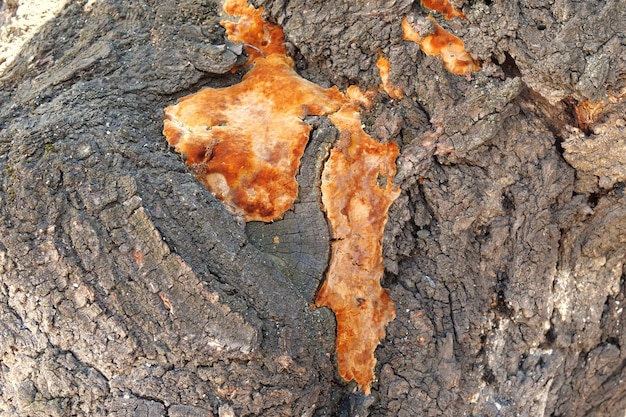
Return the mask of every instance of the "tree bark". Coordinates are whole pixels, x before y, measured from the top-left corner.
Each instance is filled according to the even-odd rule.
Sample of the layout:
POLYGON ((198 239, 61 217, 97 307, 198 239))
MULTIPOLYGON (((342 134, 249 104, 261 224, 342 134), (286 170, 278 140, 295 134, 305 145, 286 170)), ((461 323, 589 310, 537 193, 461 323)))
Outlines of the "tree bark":
POLYGON ((466 48, 481 64, 482 70, 467 77, 449 74, 438 56, 425 56, 415 43, 401 40, 403 16, 426 17, 429 11, 411 0, 344 1, 258 0, 268 20, 281 25, 300 74, 321 85, 377 90, 381 80, 375 63, 380 53, 391 61, 391 82, 405 91, 402 99, 392 99, 380 90, 370 111, 362 113, 367 132, 381 140, 393 140, 401 146, 396 183, 403 192, 391 208, 384 239, 385 280, 397 313, 376 353, 378 364, 371 396, 365 396, 337 375, 334 354, 335 322, 331 310, 311 308, 329 260, 329 232, 320 203, 319 174, 338 132, 324 116, 306 119, 314 127, 298 177, 300 192, 293 211, 276 223, 240 223, 196 179, 162 137, 163 108, 204 87, 228 86, 241 80, 241 49, 225 40, 219 1, 72 1, 30 41, 0 79, 0 361, 0 414, 22 416, 462 416, 620 416, 626 409, 626 330, 624 326, 626 235, 626 37, 626 1, 453 1, 467 18, 447 20, 435 12, 437 22, 463 40, 466 48))

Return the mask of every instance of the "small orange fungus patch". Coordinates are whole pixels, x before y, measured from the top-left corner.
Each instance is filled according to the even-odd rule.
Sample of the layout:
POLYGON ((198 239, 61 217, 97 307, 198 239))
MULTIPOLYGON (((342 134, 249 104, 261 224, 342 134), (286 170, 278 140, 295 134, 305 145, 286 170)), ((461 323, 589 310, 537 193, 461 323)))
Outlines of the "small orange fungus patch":
POLYGON ((402 21, 403 39, 406 40, 414 42, 418 44, 422 43, 421 42, 421 35, 416 31, 412 28, 411 24, 407 18, 408 17, 404 17, 402 21))
POLYGON ((374 353, 380 339, 384 338, 386 325, 395 318, 395 307, 389 297, 388 290, 382 288, 380 282, 384 269, 382 262, 382 237, 389 207, 399 194, 390 182, 396 173, 395 160, 398 155, 398 148, 394 143, 382 144, 371 138, 362 130, 360 117, 354 106, 347 105, 329 118, 340 131, 340 138, 324 167, 322 174, 322 200, 333 232, 332 253, 328 274, 316 300, 317 306, 328 306, 334 311, 337 322, 337 349, 339 374, 346 380, 354 379, 365 393, 369 394, 376 361, 374 353))
POLYGON ((346 91, 345 95, 348 101, 353 104, 361 106, 365 109, 370 110, 373 103, 373 100, 376 94, 376 92, 372 90, 368 90, 364 92, 356 86, 349 86, 346 91))
POLYGON ((446 19, 451 19, 455 17, 466 18, 464 14, 456 9, 448 0, 421 0, 421 4, 426 8, 440 12, 446 19))
POLYGON ((431 16, 426 17, 434 23, 434 32, 423 37, 416 31, 412 27, 406 17, 402 20, 403 39, 412 41, 418 43, 423 52, 429 55, 441 55, 445 68, 449 71, 455 74, 463 75, 480 70, 480 66, 465 49, 463 41, 457 37, 443 29, 431 16))
POLYGON ((376 64, 380 74, 381 80, 382 81, 381 86, 386 93, 392 98, 397 99, 401 99, 403 96, 403 92, 402 88, 395 87, 389 80, 390 70, 391 69, 389 61, 381 54, 378 59, 376 64))
MULTIPOLYGON (((352 85, 343 95, 337 88, 323 88, 300 77, 293 69, 294 63, 285 53, 282 28, 262 21, 261 10, 247 5, 246 0, 227 0, 224 6, 226 12, 241 17, 238 23, 224 22, 230 40, 246 43, 252 67, 239 84, 219 89, 209 88, 181 99, 178 104, 167 107, 165 111, 164 133, 169 143, 186 156, 187 162, 201 181, 234 212, 243 215, 246 221, 271 221, 279 218, 292 206, 299 189, 295 177, 312 128, 302 121, 306 115, 327 115, 340 132, 340 137, 322 171, 322 198, 335 240, 332 244, 332 257, 326 280, 317 296, 316 305, 330 307, 337 316, 337 349, 339 374, 347 380, 356 380, 362 390, 369 395, 376 360, 373 354, 379 341, 385 334, 385 325, 395 317, 394 304, 379 283, 384 271, 382 263, 382 239, 389 206, 400 194, 392 184, 398 150, 394 143, 381 144, 362 131, 358 105, 368 108, 372 105, 372 92, 363 92, 352 85)), ((384 60, 381 75, 384 85, 388 84, 389 63, 384 60)))

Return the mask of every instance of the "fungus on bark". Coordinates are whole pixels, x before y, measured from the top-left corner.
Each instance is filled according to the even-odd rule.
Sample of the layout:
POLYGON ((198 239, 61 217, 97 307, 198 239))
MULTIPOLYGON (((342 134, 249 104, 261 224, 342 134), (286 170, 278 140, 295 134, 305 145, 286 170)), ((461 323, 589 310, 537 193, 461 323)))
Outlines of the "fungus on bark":
POLYGON ((226 12, 240 17, 239 22, 222 22, 231 41, 245 43, 252 67, 240 83, 227 88, 207 89, 181 99, 178 104, 167 107, 165 112, 164 133, 169 143, 186 156, 187 162, 200 180, 234 212, 243 215, 246 221, 270 221, 280 218, 292 205, 299 189, 295 177, 312 128, 302 121, 307 114, 327 115, 340 132, 340 137, 322 171, 322 200, 335 240, 332 244, 332 256, 326 280, 316 299, 317 306, 329 306, 337 316, 337 348, 339 373, 346 380, 354 379, 365 393, 369 395, 376 360, 373 354, 380 339, 385 336, 385 325, 395 317, 394 305, 380 283, 383 272, 381 243, 389 206, 400 193, 392 184, 398 148, 394 143, 381 144, 362 131, 358 105, 371 106, 371 97, 354 86, 348 88, 345 95, 335 87, 326 89, 302 78, 295 72, 293 60, 286 56, 282 28, 263 21, 261 8, 256 9, 243 0, 226 0, 224 7, 226 12))
POLYGON ((306 115, 321 115, 336 111, 346 99, 336 87, 326 89, 300 77, 293 69, 293 61, 286 56, 281 27, 262 22, 261 9, 257 10, 239 0, 225 2, 225 10, 234 13, 243 13, 240 26, 232 22, 224 22, 231 40, 248 44, 248 53, 253 66, 240 83, 224 88, 208 88, 179 100, 178 104, 165 108, 164 133, 169 143, 186 156, 186 160, 200 180, 235 213, 243 215, 246 221, 270 221, 281 218, 292 206, 299 190, 295 177, 312 128, 302 120, 306 115))
POLYGON ((384 338, 386 325, 395 318, 395 307, 389 296, 389 292, 381 287, 380 282, 384 269, 382 262, 382 237, 389 207, 400 193, 390 182, 396 173, 395 160, 398 155, 398 146, 394 143, 382 144, 371 138, 362 130, 360 117, 354 105, 346 105, 338 112, 330 115, 330 119, 340 131, 340 137, 323 169, 322 176, 322 201, 332 228, 332 255, 326 279, 318 294, 316 302, 317 306, 328 306, 334 311, 337 323, 337 355, 339 373, 346 380, 355 379, 364 393, 369 394, 376 361, 374 353, 380 339, 384 338))
POLYGON ((421 4, 426 8, 440 12, 446 19, 451 19, 455 17, 464 18, 466 17, 462 12, 457 10, 448 0, 421 0, 421 4))
POLYGON ((403 97, 403 92, 402 88, 396 86, 390 81, 389 77, 391 69, 390 64, 388 59, 381 54, 378 59, 376 64, 381 78, 381 87, 391 98, 400 99, 403 97))
POLYGON ((286 49, 284 41, 284 34, 281 27, 267 22, 262 18, 262 8, 255 9, 253 5, 249 5, 246 0, 225 0, 223 7, 224 11, 230 15, 239 17, 238 22, 224 21, 220 22, 225 29, 230 40, 234 42, 240 42, 244 44, 249 58, 249 62, 253 62, 257 58, 261 56, 268 56, 274 54, 286 55, 286 49))
POLYGON ((461 75, 465 75, 475 71, 480 70, 480 66, 466 50, 462 40, 448 32, 439 25, 432 16, 428 16, 427 19, 432 22, 434 29, 432 33, 422 35, 412 27, 410 19, 406 17, 402 20, 403 39, 415 42, 419 44, 422 51, 428 55, 441 55, 445 68, 452 73, 461 75))

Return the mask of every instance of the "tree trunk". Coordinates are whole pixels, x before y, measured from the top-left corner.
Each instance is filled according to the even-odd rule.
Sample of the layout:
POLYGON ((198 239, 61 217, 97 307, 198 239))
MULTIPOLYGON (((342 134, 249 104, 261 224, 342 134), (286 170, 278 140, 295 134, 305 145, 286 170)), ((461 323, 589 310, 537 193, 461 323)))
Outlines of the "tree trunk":
POLYGON ((329 231, 320 205, 319 176, 323 162, 338 133, 325 116, 306 119, 313 128, 298 177, 301 192, 293 210, 274 223, 240 223, 206 190, 162 137, 164 108, 183 96, 204 88, 237 84, 245 70, 230 71, 243 61, 239 47, 228 43, 219 21, 224 18, 219 1, 94 1, 71 2, 30 41, 0 78, 0 360, 0 414, 22 416, 461 416, 618 416, 626 411, 626 330, 624 326, 626 235, 626 1, 452 1, 467 17, 445 20, 439 12, 432 15, 442 27, 458 36, 483 69, 466 77, 448 73, 439 56, 426 56, 417 44, 402 39, 402 18, 428 16, 429 10, 410 0, 335 1, 259 0, 267 19, 282 26, 299 73, 323 86, 379 88, 378 55, 389 58, 392 83, 405 92, 400 100, 379 91, 371 111, 362 113, 367 132, 381 140, 394 140, 401 148, 395 184, 403 191, 390 210, 384 238, 385 284, 396 306, 396 316, 376 352, 378 378, 367 397, 336 373, 334 316, 328 308, 311 308, 329 260, 329 231))

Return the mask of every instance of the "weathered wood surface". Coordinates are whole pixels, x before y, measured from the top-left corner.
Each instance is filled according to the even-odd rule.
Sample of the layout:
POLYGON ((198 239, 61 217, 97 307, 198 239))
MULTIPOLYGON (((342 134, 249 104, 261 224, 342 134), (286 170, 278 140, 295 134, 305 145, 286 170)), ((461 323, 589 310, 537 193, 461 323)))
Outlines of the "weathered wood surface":
POLYGON ((538 416, 602 416, 623 414, 626 408, 624 330, 626 231, 625 166, 626 4, 623 0, 572 2, 455 1, 468 18, 437 21, 460 38, 484 68, 467 79, 447 72, 438 56, 425 56, 414 43, 402 41, 401 17, 428 15, 416 1, 400 0, 362 2, 279 0, 261 2, 269 19, 282 25, 301 74, 322 85, 377 87, 380 82, 375 64, 381 52, 391 61, 391 80, 406 91, 403 100, 391 100, 381 92, 364 123, 374 137, 395 140, 402 147, 396 179, 403 192, 391 209, 385 237, 386 284, 397 307, 397 318, 387 327, 387 338, 377 350, 379 378, 367 399, 342 383, 335 369, 333 316, 327 309, 310 309, 328 258, 328 230, 319 205, 318 172, 336 132, 323 117, 310 120, 314 129, 299 178, 303 187, 296 209, 278 223, 242 225, 197 181, 161 136, 164 107, 205 86, 218 87, 237 82, 242 73, 230 73, 242 50, 225 42, 219 3, 196 1, 97 1, 71 3, 36 35, 0 80, 0 359, 0 414, 24 416, 107 415, 188 416, 203 415, 538 416), (607 103, 595 116, 582 104, 602 99, 607 103))

